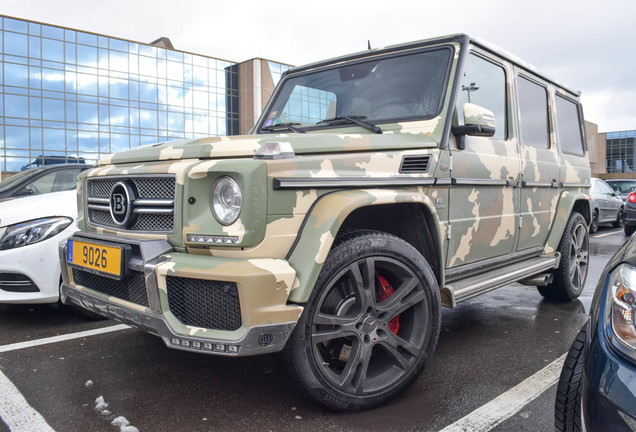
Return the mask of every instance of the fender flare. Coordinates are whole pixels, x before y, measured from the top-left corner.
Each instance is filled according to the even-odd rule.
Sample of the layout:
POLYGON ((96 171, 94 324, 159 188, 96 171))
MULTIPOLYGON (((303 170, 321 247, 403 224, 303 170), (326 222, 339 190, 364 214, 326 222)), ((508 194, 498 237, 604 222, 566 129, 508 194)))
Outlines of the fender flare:
POLYGON ((347 218, 353 211, 363 207, 392 204, 412 203, 425 206, 432 217, 435 225, 429 228, 433 231, 433 238, 437 243, 438 262, 443 263, 442 256, 442 241, 439 226, 439 220, 435 211, 433 202, 424 193, 402 190, 367 189, 365 190, 355 190, 339 191, 324 195, 317 200, 305 217, 303 224, 295 242, 287 256, 288 263, 296 270, 297 279, 289 297, 289 301, 299 303, 305 303, 309 298, 321 270, 338 232, 347 218))
POLYGON ((585 206, 587 213, 583 212, 583 216, 589 225, 591 218, 591 206, 589 196, 582 192, 578 191, 563 191, 559 198, 555 218, 544 249, 544 253, 548 254, 557 251, 559 245, 564 231, 572 212, 576 206, 585 206))

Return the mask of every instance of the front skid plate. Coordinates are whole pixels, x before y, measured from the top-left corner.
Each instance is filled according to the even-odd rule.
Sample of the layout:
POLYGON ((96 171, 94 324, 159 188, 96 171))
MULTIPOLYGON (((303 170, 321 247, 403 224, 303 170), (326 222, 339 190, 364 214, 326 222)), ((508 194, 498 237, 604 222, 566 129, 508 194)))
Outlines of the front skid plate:
POLYGON ((296 322, 284 323, 266 326, 257 326, 249 328, 247 332, 240 340, 227 340, 192 337, 188 335, 176 334, 169 326, 163 317, 127 308, 104 300, 92 294, 78 291, 65 283, 61 286, 61 297, 64 304, 73 304, 141 330, 161 337, 166 345, 171 348, 192 352, 226 356, 238 357, 265 354, 281 351, 284 347, 291 333, 296 326, 296 322), (237 351, 233 352, 216 350, 215 347, 222 345, 226 347, 232 346, 237 347, 237 351), (212 345, 212 349, 205 349, 208 345, 212 345), (173 343, 178 339, 178 344, 173 343), (197 344, 201 348, 196 348, 197 344))

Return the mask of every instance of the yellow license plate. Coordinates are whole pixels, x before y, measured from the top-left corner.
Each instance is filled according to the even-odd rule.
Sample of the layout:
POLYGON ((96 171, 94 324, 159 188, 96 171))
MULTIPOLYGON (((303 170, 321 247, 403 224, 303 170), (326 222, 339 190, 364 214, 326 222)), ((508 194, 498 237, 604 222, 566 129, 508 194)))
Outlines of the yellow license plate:
POLYGON ((120 278, 122 274, 122 247, 116 247, 100 244, 96 244, 70 239, 69 238, 67 248, 67 260, 69 264, 114 276, 120 278))

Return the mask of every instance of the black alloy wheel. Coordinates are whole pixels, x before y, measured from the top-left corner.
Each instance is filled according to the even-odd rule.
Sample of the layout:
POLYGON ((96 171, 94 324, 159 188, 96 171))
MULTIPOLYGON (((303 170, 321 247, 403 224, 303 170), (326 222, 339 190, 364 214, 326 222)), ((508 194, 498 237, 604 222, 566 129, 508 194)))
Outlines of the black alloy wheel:
POLYGON ((566 301, 571 301, 579 297, 584 288, 588 272, 589 256, 589 235, 587 225, 585 220, 581 214, 577 212, 572 212, 568 221, 558 248, 558 251, 561 255, 559 267, 553 272, 554 276, 554 280, 550 285, 543 287, 538 287, 540 294, 544 297, 551 300, 566 301))
POLYGON ((385 403, 393 398, 411 382, 432 355, 439 335, 441 311, 438 285, 432 271, 419 252, 399 238, 384 233, 369 231, 358 231, 338 239, 324 265, 311 297, 288 345, 286 355, 294 377, 315 399, 333 409, 341 411, 353 411, 370 408, 385 403))

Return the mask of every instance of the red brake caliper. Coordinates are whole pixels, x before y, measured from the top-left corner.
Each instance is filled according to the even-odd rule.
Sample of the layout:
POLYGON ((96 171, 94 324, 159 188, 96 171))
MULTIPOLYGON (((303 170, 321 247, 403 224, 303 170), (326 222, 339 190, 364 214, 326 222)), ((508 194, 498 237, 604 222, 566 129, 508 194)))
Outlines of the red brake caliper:
MULTIPOLYGON (((383 277, 377 274, 376 274, 379 282, 378 293, 378 301, 381 302, 385 300, 391 296, 394 292, 394 290, 387 280, 383 277)), ((399 315, 392 319, 389 323, 389 328, 393 333, 397 335, 399 328, 399 315)))

